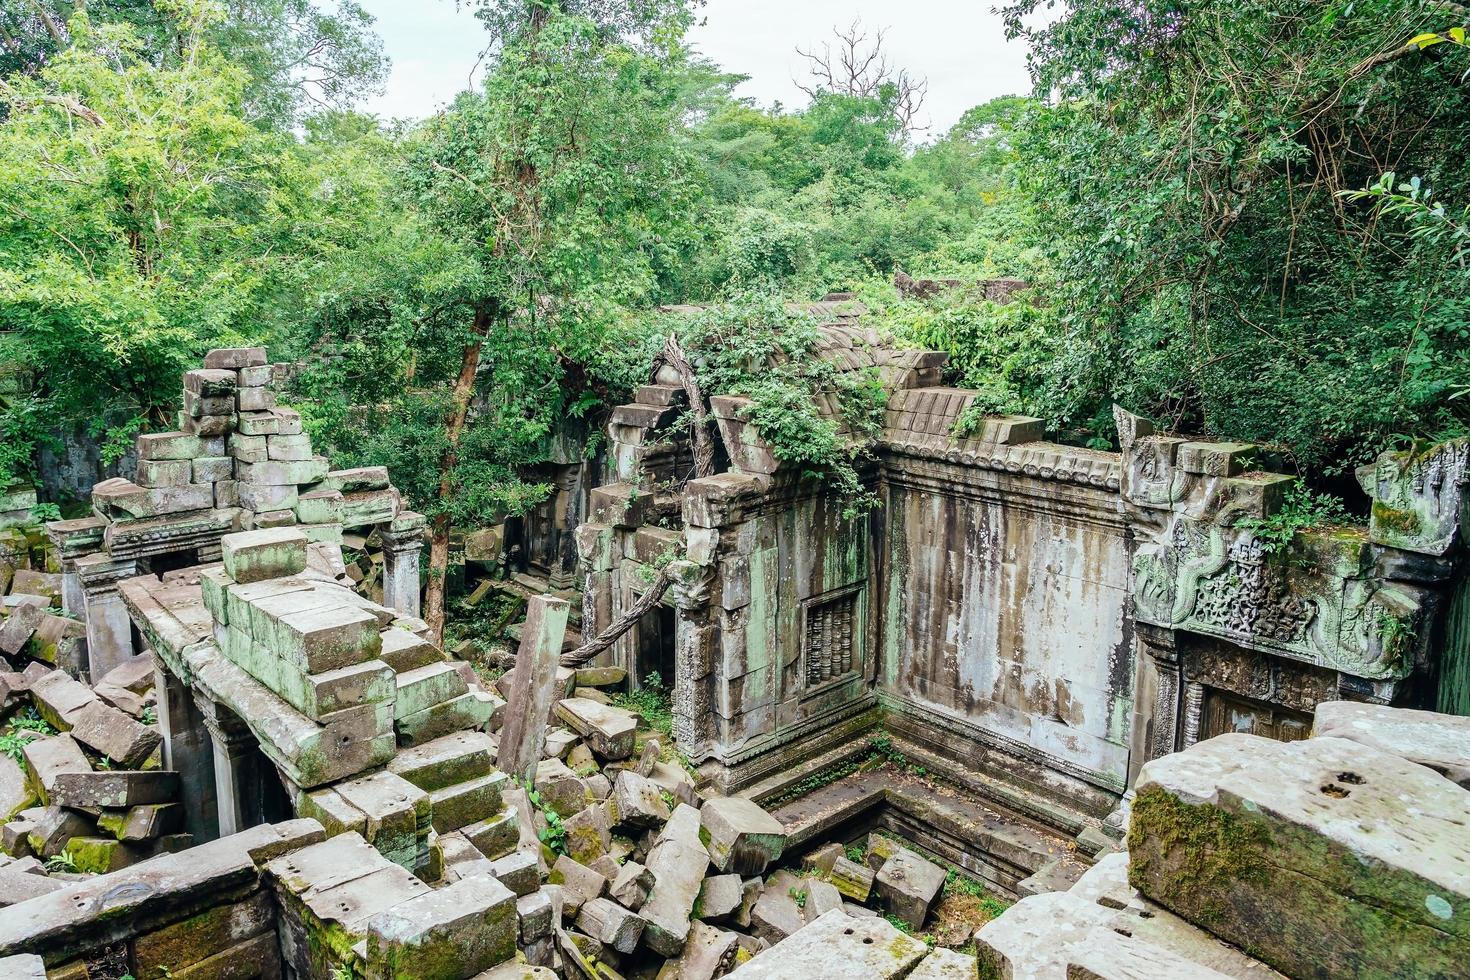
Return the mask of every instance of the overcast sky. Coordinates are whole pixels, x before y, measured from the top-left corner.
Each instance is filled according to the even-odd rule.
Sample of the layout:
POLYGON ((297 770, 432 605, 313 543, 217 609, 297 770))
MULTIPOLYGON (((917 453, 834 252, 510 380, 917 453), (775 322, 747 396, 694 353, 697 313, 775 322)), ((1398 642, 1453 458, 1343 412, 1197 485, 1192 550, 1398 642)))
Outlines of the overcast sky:
MULTIPOLYGON (((767 105, 778 100, 791 107, 806 101, 793 80, 804 76, 804 63, 794 49, 819 43, 835 24, 847 25, 859 17, 868 28, 887 28, 887 46, 896 64, 928 77, 930 85, 926 111, 937 134, 953 124, 966 109, 996 96, 1028 91, 1024 46, 1005 40, 1002 24, 986 0, 711 0, 700 12, 705 22, 692 33, 691 42, 726 70, 751 76, 736 93, 767 105)), ((385 93, 368 101, 366 108, 387 117, 420 117, 431 113, 466 85, 484 43, 484 33, 470 12, 457 9, 452 0, 362 0, 364 7, 375 16, 394 68, 385 93)))

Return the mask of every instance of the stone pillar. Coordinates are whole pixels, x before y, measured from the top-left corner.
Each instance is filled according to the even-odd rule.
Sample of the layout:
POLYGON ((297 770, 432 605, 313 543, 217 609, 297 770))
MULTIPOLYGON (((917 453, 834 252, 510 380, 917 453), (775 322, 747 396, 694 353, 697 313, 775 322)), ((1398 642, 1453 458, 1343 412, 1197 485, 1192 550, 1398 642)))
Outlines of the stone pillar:
POLYGON ((94 517, 76 520, 50 522, 45 525, 47 534, 61 565, 63 611, 85 622, 86 616, 85 596, 76 567, 76 559, 95 553, 101 549, 106 522, 94 517))
POLYGON ((714 716, 711 688, 718 634, 710 607, 710 588, 713 578, 713 568, 685 560, 670 565, 671 591, 677 611, 675 663, 675 675, 670 682, 672 686, 673 735, 678 748, 691 758, 701 758, 716 737, 711 723, 714 716))
POLYGON ((544 752, 546 723, 552 704, 570 605, 566 600, 543 595, 530 599, 515 666, 503 679, 503 689, 506 696, 505 722, 499 734, 498 767, 516 781, 531 780, 544 752))
POLYGON ((1199 740, 1201 718, 1204 696, 1204 686, 1197 681, 1188 681, 1185 685, 1183 704, 1183 725, 1181 750, 1189 748, 1199 740))
POLYGON ((260 780, 264 774, 259 769, 262 759, 253 735, 245 724, 230 710, 214 702, 206 702, 205 722, 211 740, 219 836, 225 837, 257 825, 263 821, 260 780))
POLYGON ((1138 621, 1135 625, 1136 675, 1134 721, 1130 747, 1129 786, 1136 780, 1138 770, 1148 761, 1170 754, 1178 749, 1181 725, 1181 698, 1182 678, 1175 630, 1138 621))
POLYGON ((130 618, 118 589, 119 582, 138 575, 136 560, 114 560, 106 553, 100 552, 76 559, 75 566, 83 595, 87 631, 90 678, 99 679, 111 670, 134 655, 130 618))
POLYGON ((383 604, 405 616, 417 618, 421 613, 420 558, 424 542, 424 532, 427 522, 423 515, 406 511, 400 513, 391 523, 379 526, 379 535, 383 548, 384 565, 383 574, 383 604))
POLYGON ((184 809, 185 828, 197 845, 220 837, 216 798, 213 750, 211 737, 189 687, 168 671, 162 661, 154 655, 155 688, 157 700, 158 727, 162 736, 163 769, 178 772, 182 788, 182 797, 186 802, 184 809))

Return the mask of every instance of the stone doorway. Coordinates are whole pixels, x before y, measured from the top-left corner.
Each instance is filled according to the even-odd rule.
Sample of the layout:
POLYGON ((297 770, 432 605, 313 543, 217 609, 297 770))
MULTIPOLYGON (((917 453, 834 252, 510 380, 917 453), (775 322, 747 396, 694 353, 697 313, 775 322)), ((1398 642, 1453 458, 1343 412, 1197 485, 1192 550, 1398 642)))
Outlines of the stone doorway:
POLYGON ((1217 690, 1207 688, 1201 718, 1200 741, 1231 732, 1242 732, 1289 742, 1309 738, 1312 728, 1312 718, 1309 714, 1217 690))
POLYGON ((635 686, 640 687, 651 673, 657 673, 664 687, 671 688, 675 680, 676 618, 675 609, 669 606, 661 605, 646 613, 638 623, 634 662, 629 668, 635 686))

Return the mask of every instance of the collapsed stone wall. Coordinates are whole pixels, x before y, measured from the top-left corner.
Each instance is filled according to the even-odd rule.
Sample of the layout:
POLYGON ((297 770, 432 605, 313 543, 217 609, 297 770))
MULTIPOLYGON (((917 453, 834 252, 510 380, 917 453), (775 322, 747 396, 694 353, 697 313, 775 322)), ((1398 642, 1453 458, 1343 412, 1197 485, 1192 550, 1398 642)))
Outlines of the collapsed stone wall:
POLYGON ((608 428, 616 481, 594 491, 590 519, 579 531, 589 635, 617 619, 648 588, 653 565, 676 553, 665 610, 627 633, 604 659, 637 677, 650 668, 648 635, 673 629, 675 732, 682 747, 720 788, 760 791, 816 759, 832 763, 862 751, 859 735, 878 724, 934 756, 954 780, 1025 816, 1072 834, 1116 833, 1129 788, 1143 763, 1238 725, 1298 738, 1316 703, 1345 697, 1370 703, 1431 707, 1441 678, 1460 676, 1464 639, 1445 640, 1448 599, 1465 576, 1467 450, 1463 440, 1413 455, 1388 454, 1360 474, 1374 508, 1367 526, 1304 529, 1280 546, 1266 541, 1293 478, 1268 470, 1261 447, 1166 436, 1127 412, 1118 414, 1121 453, 1045 443, 1040 419, 993 415, 962 435, 978 393, 942 386, 944 354, 890 349, 858 321, 851 304, 833 303, 823 351, 841 370, 875 372, 888 394, 887 420, 862 478, 884 503, 862 518, 845 521, 818 485, 781 465, 739 399, 714 393, 710 408, 730 464, 726 472, 665 487, 655 477, 678 446, 683 392, 671 384, 646 385, 608 428))

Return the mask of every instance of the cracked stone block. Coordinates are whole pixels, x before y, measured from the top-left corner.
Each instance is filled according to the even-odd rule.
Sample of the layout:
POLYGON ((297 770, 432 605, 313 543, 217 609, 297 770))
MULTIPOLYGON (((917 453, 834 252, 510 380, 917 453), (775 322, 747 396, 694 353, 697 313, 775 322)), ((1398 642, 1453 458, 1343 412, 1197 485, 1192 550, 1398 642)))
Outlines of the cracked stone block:
POLYGON ((460 980, 514 958, 516 948, 517 916, 515 896, 498 880, 485 876, 467 878, 410 899, 375 915, 367 923, 365 980, 460 980))
POLYGON ((623 770, 617 774, 606 804, 608 818, 616 828, 638 831, 662 827, 667 822, 671 815, 668 805, 663 798, 659 787, 646 778, 631 770, 623 770))
POLYGON ((798 897, 804 894, 804 880, 782 869, 772 875, 752 907, 750 914, 750 926, 752 934, 774 945, 794 934, 808 923, 798 897))
POLYGON ((62 670, 53 670, 32 680, 31 689, 32 700, 39 714, 54 727, 63 730, 70 729, 83 710, 98 700, 94 692, 62 670))
POLYGON ((679 980, 711 980, 724 974, 734 964, 738 946, 738 937, 735 933, 716 928, 701 921, 695 921, 691 926, 689 937, 677 963, 679 980))
POLYGON ((623 954, 630 954, 636 949, 645 925, 643 919, 635 913, 606 898, 597 898, 582 904, 576 919, 576 927, 589 936, 623 954))
POLYGON ((264 580, 290 577, 305 571, 307 540, 298 530, 270 529, 225 535, 220 539, 222 560, 226 572, 236 583, 247 584, 264 580))
POLYGON ((887 909, 916 930, 922 929, 930 913, 941 895, 946 878, 946 870, 905 848, 901 849, 886 861, 875 877, 874 891, 887 909))
POLYGON ((607 892, 609 883, 605 876, 562 854, 554 863, 548 879, 549 884, 561 886, 564 905, 569 914, 574 914, 584 903, 600 897, 607 892))
POLYGON ((728 975, 737 980, 788 980, 792 978, 841 977, 861 977, 873 980, 896 980, 909 974, 929 952, 927 945, 902 933, 883 918, 856 919, 834 910, 826 913, 785 941, 774 945, 728 975))
POLYGON ((614 761, 626 758, 632 755, 637 718, 632 712, 585 698, 568 698, 557 702, 555 708, 556 715, 575 732, 586 740, 594 752, 605 760, 614 761))
POLYGON ((143 843, 173 832, 182 824, 183 809, 180 803, 159 803, 133 806, 123 811, 109 811, 98 817, 98 829, 125 843, 143 843))
POLYGON ((1147 764, 1138 778, 1129 834, 1130 881, 1144 896, 1291 976, 1452 976, 1470 961, 1470 872, 1463 857, 1470 852, 1470 792, 1425 767, 1357 742, 1325 736, 1289 743, 1243 734, 1226 734, 1147 764), (1405 820, 1405 801, 1412 801, 1413 818, 1405 820))
MULTIPOLYGON (((956 950, 940 947, 931 951, 913 972, 909 974, 908 980, 973 980, 979 975, 976 956, 964 954, 956 950)), ((1188 974, 1169 973, 1170 977, 1183 978, 1188 974)))
POLYGON ((649 851, 646 866, 654 875, 655 884, 640 913, 646 922, 645 935, 649 947, 661 956, 674 957, 681 953, 688 936, 692 915, 710 860, 701 840, 700 812, 682 803, 676 809, 649 851))
POLYGON ((564 819, 582 811, 591 801, 585 785, 560 759, 544 759, 536 765, 533 786, 541 798, 543 806, 551 810, 564 819))
POLYGON ((198 457, 214 457, 225 455, 223 448, 224 440, 216 437, 206 437, 180 432, 138 435, 135 440, 135 447, 139 460, 191 460, 198 457))
POLYGON ((804 899, 803 912, 807 919, 812 919, 830 910, 843 908, 843 898, 839 890, 828 882, 815 878, 805 878, 803 884, 804 899))
POLYGON ((705 841, 712 862, 721 872, 736 873, 744 876, 759 875, 782 855, 787 836, 784 826, 756 803, 742 797, 720 797, 708 800, 700 810, 700 837, 705 841))

